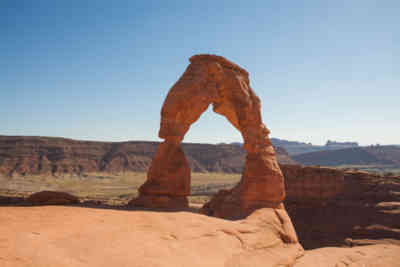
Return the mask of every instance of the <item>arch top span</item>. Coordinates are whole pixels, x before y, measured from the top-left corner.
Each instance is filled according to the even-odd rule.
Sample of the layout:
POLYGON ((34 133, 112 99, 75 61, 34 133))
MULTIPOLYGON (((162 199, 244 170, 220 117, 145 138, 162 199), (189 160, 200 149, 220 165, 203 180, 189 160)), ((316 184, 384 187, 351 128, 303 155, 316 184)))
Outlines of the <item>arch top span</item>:
POLYGON ((236 64, 221 56, 209 54, 198 54, 193 56, 188 60, 192 63, 195 63, 204 61, 213 62, 217 62, 221 64, 222 66, 233 69, 239 72, 244 75, 249 76, 249 74, 247 71, 236 64))
POLYGON ((169 206, 178 204, 187 205, 186 196, 190 194, 190 170, 180 144, 190 127, 212 103, 213 111, 226 117, 233 126, 240 131, 244 141, 244 147, 248 154, 247 155, 241 182, 230 192, 231 197, 218 198, 220 202, 217 206, 213 200, 205 208, 208 213, 221 217, 239 217, 258 207, 273 206, 280 205, 285 196, 283 177, 276 159, 274 150, 268 136, 270 132, 263 123, 261 116, 261 102, 250 86, 249 76, 248 72, 234 63, 220 56, 203 54, 192 56, 189 65, 183 74, 169 91, 161 109, 161 117, 159 137, 166 140, 159 146, 148 173, 148 180, 139 189, 140 195, 136 203, 145 206, 169 206), (238 208, 231 211, 232 205, 238 208), (230 215, 224 214, 228 210, 230 215))

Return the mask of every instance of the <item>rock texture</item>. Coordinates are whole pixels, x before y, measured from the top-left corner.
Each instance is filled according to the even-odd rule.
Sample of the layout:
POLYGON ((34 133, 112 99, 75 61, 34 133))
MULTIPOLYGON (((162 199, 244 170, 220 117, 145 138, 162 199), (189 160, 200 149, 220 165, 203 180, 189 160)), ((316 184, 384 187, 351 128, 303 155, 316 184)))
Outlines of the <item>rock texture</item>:
POLYGON ((65 192, 51 191, 40 191, 29 196, 25 201, 30 204, 35 205, 60 205, 75 204, 79 203, 79 199, 77 197, 65 192))
POLYGON ((271 209, 260 209, 245 220, 232 222, 189 212, 170 213, 165 212, 125 211, 118 210, 72 207, 48 206, 44 207, 0 207, 0 265, 8 267, 47 266, 74 267, 104 266, 161 267, 178 266, 205 267, 247 267, 270 266, 292 266, 303 253, 302 247, 297 243, 293 228, 285 213, 271 209))
POLYGON ((281 165, 284 174, 287 193, 285 205, 299 235, 300 242, 307 249, 317 248, 325 246, 350 246, 381 243, 400 244, 400 177, 383 177, 362 172, 348 172, 326 168, 308 167, 281 165))
MULTIPOLYGON (((5 136, 0 136, 0 175, 6 176, 41 175, 52 175, 56 176, 71 175, 81 175, 92 172, 104 172, 117 173, 127 171, 147 171, 154 156, 159 142, 142 142, 138 141, 118 142, 107 142, 83 141, 51 137, 5 136)), ((182 147, 192 172, 214 172, 237 173, 242 172, 246 154, 241 146, 226 144, 211 145, 207 144, 183 143, 182 147)), ((284 149, 276 148, 278 162, 285 164, 295 164, 284 149)))
POLYGON ((297 261, 294 267, 310 267, 314 266, 323 267, 392 267, 399 266, 400 258, 400 246, 386 245, 374 245, 372 246, 365 246, 353 248, 346 248, 328 247, 307 251, 306 254, 297 261))
POLYGON ((359 267, 398 267, 400 260, 400 246, 390 245, 378 245, 349 248, 329 247, 306 251, 297 243, 292 226, 286 214, 274 209, 259 209, 244 220, 228 221, 189 212, 162 212, 134 211, 58 206, 44 206, 40 207, 0 207, 0 266, 9 267, 51 266, 68 267, 107 267, 111 266, 152 267, 173 267, 180 266, 203 267, 280 267, 340 267, 344 266, 359 267))
POLYGON ((345 172, 338 170, 329 168, 309 167, 305 167, 298 165, 280 165, 285 178, 285 186, 287 194, 286 202, 317 203, 322 203, 325 201, 331 200, 344 193, 345 187, 345 172))
POLYGON ((190 64, 184 73, 170 90, 162 106, 159 137, 165 140, 159 147, 148 173, 148 179, 144 185, 139 188, 140 195, 135 205, 156 207, 160 206, 165 207, 168 203, 175 204, 178 197, 183 198, 180 205, 185 206, 187 202, 184 198, 190 194, 190 175, 189 166, 180 145, 185 135, 191 126, 212 103, 214 112, 225 116, 232 125, 241 132, 244 142, 243 146, 247 153, 241 182, 232 191, 226 192, 218 197, 219 202, 209 206, 208 209, 223 209, 235 206, 237 211, 233 214, 212 210, 208 212, 226 218, 238 218, 246 216, 252 211, 261 207, 279 207, 285 196, 283 177, 276 158, 274 149, 268 137, 269 131, 262 122, 260 109, 261 105, 260 100, 251 89, 248 72, 223 57, 212 55, 196 55, 190 58, 190 64))

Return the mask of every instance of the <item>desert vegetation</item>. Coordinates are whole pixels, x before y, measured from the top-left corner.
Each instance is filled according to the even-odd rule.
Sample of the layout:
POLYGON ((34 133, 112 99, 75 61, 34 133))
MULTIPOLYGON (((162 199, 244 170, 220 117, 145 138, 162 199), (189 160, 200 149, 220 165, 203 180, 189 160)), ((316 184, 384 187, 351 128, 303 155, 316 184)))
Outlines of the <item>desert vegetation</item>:
MULTIPOLYGON (((79 197, 83 201, 95 201, 110 205, 124 205, 131 199, 137 195, 139 186, 146 180, 146 172, 134 172, 112 173, 95 172, 81 175, 64 175, 60 176, 44 175, 32 175, 8 177, 6 176, 0 176, 0 195, 18 197, 25 197, 35 192, 50 190, 67 192, 79 197)), ((240 174, 216 173, 192 173, 191 191, 190 202, 194 203, 203 204, 209 200, 211 196, 221 189, 228 189, 234 186, 240 179, 240 174)))

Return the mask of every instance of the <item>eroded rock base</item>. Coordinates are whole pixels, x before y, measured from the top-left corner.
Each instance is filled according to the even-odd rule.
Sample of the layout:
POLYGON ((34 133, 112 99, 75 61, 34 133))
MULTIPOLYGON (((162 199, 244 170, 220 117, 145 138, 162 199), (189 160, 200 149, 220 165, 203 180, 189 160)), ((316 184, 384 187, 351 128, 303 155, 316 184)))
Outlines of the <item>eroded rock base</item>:
POLYGON ((178 196, 156 195, 145 195, 141 194, 138 198, 131 200, 128 204, 128 206, 133 206, 150 208, 159 209, 182 209, 187 208, 189 207, 189 203, 187 197, 183 196, 178 196))
POLYGON ((233 220, 243 219, 258 209, 263 208, 284 209, 284 205, 280 202, 260 201, 255 200, 253 201, 241 201, 242 184, 240 183, 230 190, 221 190, 208 202, 202 207, 201 212, 206 215, 216 217, 233 220))

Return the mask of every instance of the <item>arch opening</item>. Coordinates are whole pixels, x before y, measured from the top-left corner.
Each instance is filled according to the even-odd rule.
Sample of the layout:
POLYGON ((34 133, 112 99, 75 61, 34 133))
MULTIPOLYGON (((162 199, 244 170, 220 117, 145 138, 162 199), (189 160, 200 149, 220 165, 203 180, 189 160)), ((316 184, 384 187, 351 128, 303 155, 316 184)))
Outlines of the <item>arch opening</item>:
POLYGON ((202 114, 198 120, 191 125, 189 130, 185 136, 183 142, 188 143, 200 143, 219 144, 238 143, 238 142, 242 143, 243 139, 240 132, 223 116, 215 113, 212 109, 212 105, 210 105, 206 111, 202 114))

